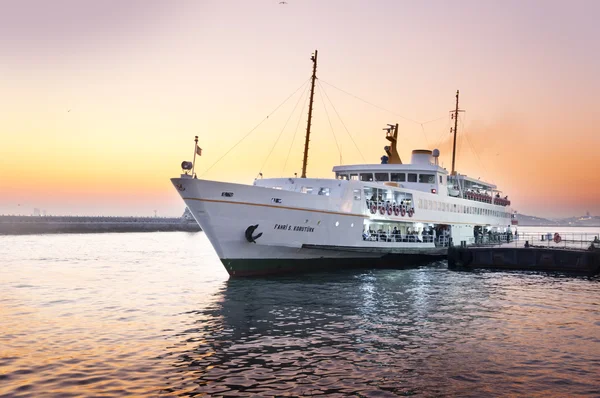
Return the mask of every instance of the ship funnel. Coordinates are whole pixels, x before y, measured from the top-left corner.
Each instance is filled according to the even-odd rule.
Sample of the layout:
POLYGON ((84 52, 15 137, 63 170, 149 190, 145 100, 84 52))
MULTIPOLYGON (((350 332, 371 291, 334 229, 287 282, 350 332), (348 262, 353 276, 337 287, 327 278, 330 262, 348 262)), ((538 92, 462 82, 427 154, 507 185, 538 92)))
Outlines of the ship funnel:
POLYGON ((417 150, 413 150, 412 153, 411 160, 411 164, 416 164, 427 165, 434 164, 434 159, 433 154, 431 150, 424 150, 421 149, 417 150))

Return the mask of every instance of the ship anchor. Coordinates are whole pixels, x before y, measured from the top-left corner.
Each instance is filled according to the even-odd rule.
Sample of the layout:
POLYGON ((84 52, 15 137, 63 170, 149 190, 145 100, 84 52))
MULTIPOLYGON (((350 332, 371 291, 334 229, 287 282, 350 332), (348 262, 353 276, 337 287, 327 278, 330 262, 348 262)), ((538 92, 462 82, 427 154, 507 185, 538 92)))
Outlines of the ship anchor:
POLYGON ((256 243, 256 239, 260 238, 262 236, 262 232, 257 234, 253 236, 254 231, 258 228, 258 224, 254 225, 252 225, 247 228, 245 232, 245 236, 248 242, 252 243, 256 243))

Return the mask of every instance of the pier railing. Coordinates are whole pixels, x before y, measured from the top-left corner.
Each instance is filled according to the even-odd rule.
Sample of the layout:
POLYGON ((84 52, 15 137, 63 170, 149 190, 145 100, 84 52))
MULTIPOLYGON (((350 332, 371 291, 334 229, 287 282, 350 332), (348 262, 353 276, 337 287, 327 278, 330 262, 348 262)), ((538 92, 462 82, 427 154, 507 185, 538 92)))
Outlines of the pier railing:
POLYGON ((515 238, 511 244, 517 247, 529 246, 534 247, 559 248, 580 249, 585 250, 589 249, 592 244, 599 249, 600 245, 600 236, 596 233, 556 233, 519 233, 515 235, 515 238))
MULTIPOLYGON (((559 248, 578 249, 585 250, 589 249, 592 244, 596 247, 600 249, 600 238, 599 234, 587 233, 529 233, 505 234, 487 235, 483 235, 465 240, 463 240, 467 246, 489 246, 512 247, 532 247, 559 248)), ((461 245, 463 242, 455 242, 454 245, 461 245)))

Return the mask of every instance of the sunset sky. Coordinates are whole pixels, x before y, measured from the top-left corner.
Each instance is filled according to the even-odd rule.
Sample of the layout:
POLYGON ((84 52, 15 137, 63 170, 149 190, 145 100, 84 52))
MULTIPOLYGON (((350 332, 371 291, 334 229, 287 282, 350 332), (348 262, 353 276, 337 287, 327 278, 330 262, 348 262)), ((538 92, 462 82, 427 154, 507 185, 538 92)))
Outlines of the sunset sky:
POLYGON ((388 123, 400 123, 399 153, 408 162, 412 149, 439 147, 443 166, 451 168, 450 117, 457 88, 461 93, 461 108, 466 110, 459 123, 457 171, 498 184, 520 213, 551 217, 600 213, 600 23, 600 1, 372 1, 274 0, 240 1, 58 0, 50 1, 0 1, 0 214, 29 214, 37 207, 51 214, 92 215, 181 215, 184 205, 168 179, 180 174, 179 164, 193 156, 193 137, 198 134, 203 153, 196 163, 199 177, 250 184, 260 171, 267 177, 300 174, 307 108, 304 100, 311 69, 310 54, 319 49, 318 79, 308 170, 308 177, 332 177, 331 167, 341 163, 378 163, 386 143, 382 129, 388 123), (294 95, 230 153, 208 170, 217 160, 295 91, 294 95))

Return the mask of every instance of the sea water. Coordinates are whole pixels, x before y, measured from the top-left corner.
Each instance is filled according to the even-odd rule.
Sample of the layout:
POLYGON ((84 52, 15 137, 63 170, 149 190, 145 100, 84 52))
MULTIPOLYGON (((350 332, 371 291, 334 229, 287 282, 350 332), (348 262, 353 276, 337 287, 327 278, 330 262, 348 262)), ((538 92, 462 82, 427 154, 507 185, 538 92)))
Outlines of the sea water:
MULTIPOLYGON (((358 270, 254 279, 230 279, 203 233, 166 233, 0 236, 0 397, 138 396, 375 396, 600 396, 600 278, 524 272, 449 272, 445 261, 409 270, 358 270)), ((553 228, 529 229, 538 233, 553 228)))

